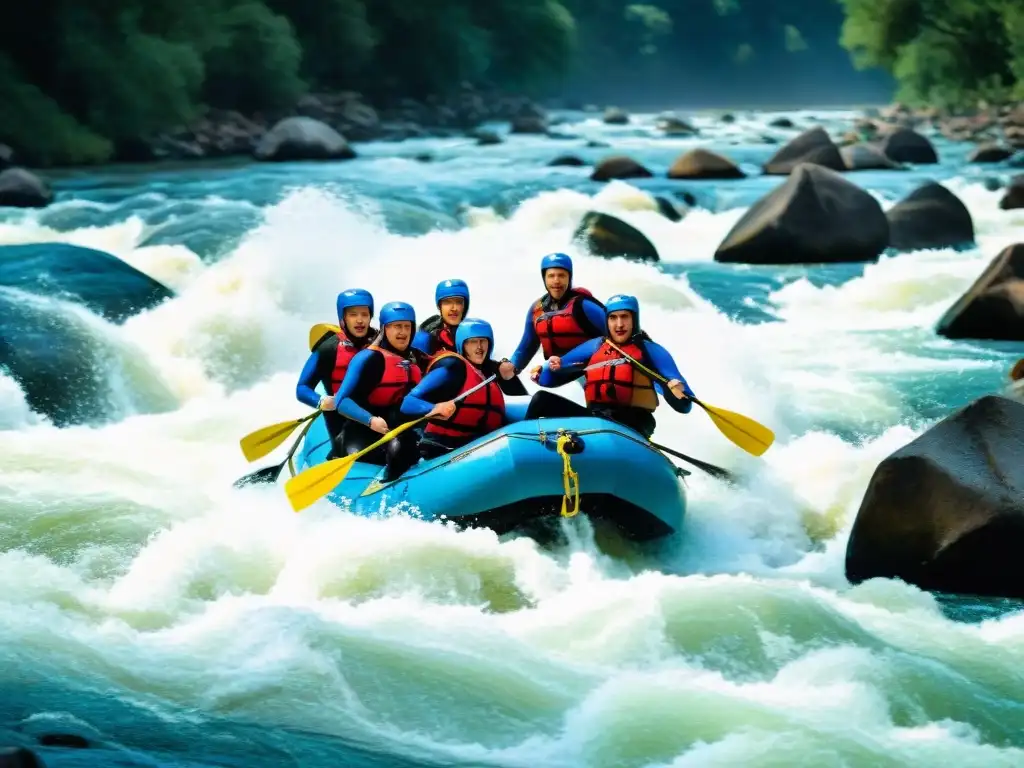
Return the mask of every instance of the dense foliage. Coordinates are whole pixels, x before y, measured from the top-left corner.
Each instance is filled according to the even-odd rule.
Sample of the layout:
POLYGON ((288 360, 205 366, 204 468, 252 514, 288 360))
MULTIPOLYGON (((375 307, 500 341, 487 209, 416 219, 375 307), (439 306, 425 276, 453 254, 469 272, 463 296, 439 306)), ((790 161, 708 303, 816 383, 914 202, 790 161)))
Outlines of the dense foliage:
POLYGON ((981 100, 991 101, 1024 96, 1024 0, 842 0, 847 16, 842 31, 842 44, 851 50, 860 66, 881 67, 893 73, 899 85, 898 98, 912 103, 951 107, 963 106, 981 100))
POLYGON ((210 106, 266 115, 290 109, 309 90, 356 90, 378 103, 398 98, 443 95, 466 81, 503 90, 636 106, 830 103, 888 96, 888 71, 896 77, 906 98, 948 101, 1010 92, 1024 75, 1024 4, 1019 0, 522 0, 94 0, 41 0, 23 5, 0 26, 0 103, 4 104, 0 143, 12 144, 26 163, 40 165, 101 161, 167 129, 190 122, 210 106), (844 47, 873 72, 857 74, 844 47))

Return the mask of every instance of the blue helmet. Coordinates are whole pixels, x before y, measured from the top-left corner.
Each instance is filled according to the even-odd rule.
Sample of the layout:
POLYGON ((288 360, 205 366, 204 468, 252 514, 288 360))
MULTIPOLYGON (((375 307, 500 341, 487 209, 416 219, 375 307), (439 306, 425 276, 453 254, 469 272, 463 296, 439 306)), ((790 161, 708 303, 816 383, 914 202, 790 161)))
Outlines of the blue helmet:
POLYGON ((435 289, 435 305, 439 306, 442 300, 448 298, 462 298, 464 302, 464 313, 468 311, 470 298, 468 285, 464 280, 458 279, 450 279, 439 282, 435 289))
POLYGON ((374 311, 374 299, 370 292, 363 289, 348 289, 338 294, 337 301, 337 312, 339 320, 343 322, 345 309, 360 306, 368 306, 371 318, 373 317, 374 311))
POLYGON ((403 302, 389 302, 382 307, 380 314, 380 320, 381 328, 391 323, 405 321, 412 323, 414 327, 416 323, 415 318, 415 312, 413 308, 410 304, 403 302))
POLYGON ((634 332, 640 331, 640 321, 638 300, 634 296, 623 294, 616 294, 609 298, 605 303, 606 317, 616 311, 629 311, 633 313, 634 323, 634 332))
POLYGON ((494 348, 493 331, 491 326, 487 321, 476 318, 467 318, 457 327, 455 338, 455 343, 456 349, 459 354, 463 354, 463 344, 470 339, 475 338, 486 338, 489 342, 487 354, 489 358, 494 348))
POLYGON ((549 254, 543 257, 541 261, 541 275, 544 276, 547 269, 554 268, 564 269, 569 272, 571 281, 573 270, 573 266, 571 258, 566 254, 558 252, 549 254))

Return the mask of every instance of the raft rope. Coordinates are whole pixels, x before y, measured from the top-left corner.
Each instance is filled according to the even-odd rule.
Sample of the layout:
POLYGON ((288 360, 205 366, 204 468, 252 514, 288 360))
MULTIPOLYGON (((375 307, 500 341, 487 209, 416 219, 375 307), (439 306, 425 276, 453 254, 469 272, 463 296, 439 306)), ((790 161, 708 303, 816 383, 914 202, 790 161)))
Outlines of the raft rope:
POLYGON ((557 453, 563 457, 563 481, 564 493, 562 501, 561 516, 566 517, 573 517, 579 513, 580 503, 579 478, 577 473, 572 469, 570 456, 565 449, 566 444, 571 443, 573 438, 565 433, 557 438, 557 453), (569 511, 570 497, 572 498, 573 509, 569 511))

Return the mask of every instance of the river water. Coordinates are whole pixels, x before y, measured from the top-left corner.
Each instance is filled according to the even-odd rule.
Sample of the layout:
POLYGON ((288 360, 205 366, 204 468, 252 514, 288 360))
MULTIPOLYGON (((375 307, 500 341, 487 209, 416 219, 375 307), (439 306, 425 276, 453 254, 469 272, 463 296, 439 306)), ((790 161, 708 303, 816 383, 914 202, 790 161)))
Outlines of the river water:
MULTIPOLYGON (((927 178, 943 182, 969 206, 979 247, 903 254, 868 265, 765 268, 715 264, 713 250, 751 202, 784 179, 764 176, 729 182, 589 182, 587 168, 548 168, 547 161, 568 150, 590 161, 616 150, 633 155, 660 174, 680 152, 697 145, 721 151, 752 171, 776 150, 758 137, 794 133, 766 127, 773 114, 751 113, 729 125, 698 115, 699 139, 659 138, 650 114, 618 128, 572 113, 558 129, 581 138, 516 137, 497 147, 478 147, 468 138, 360 145, 353 163, 266 165, 242 163, 64 171, 52 175, 59 200, 47 210, 0 213, 0 244, 64 241, 106 250, 170 286, 179 296, 118 326, 51 296, 51 312, 75 316, 108 362, 109 413, 103 424, 57 429, 29 409, 16 382, 0 375, 0 744, 33 744, 41 733, 75 733, 91 741, 89 750, 40 748, 49 765, 454 766, 1018 766, 1024 764, 1024 612, 1018 604, 935 596, 881 579, 853 587, 843 578, 844 547, 862 495, 876 463, 952 410, 1003 386, 1022 345, 942 340, 933 324, 1001 248, 1024 237, 1024 211, 1003 212, 984 182, 1012 171, 963 164, 970 146, 938 141, 940 166, 848 175, 887 207, 927 178), (660 414, 656 441, 746 474, 740 489, 695 473, 686 480, 691 508, 681 537, 657 549, 608 548, 582 519, 566 522, 566 542, 544 550, 527 538, 457 530, 402 517, 366 521, 321 503, 296 516, 279 487, 237 490, 230 483, 249 470, 236 441, 259 426, 306 413, 293 394, 309 324, 333 320, 335 293, 351 285, 371 288, 378 301, 409 300, 426 316, 437 280, 462 276, 472 287, 472 314, 490 319, 502 355, 514 349, 529 302, 542 292, 537 260, 552 249, 574 254, 577 281, 602 298, 621 290, 640 297, 645 329, 672 352, 695 392, 707 402, 750 415, 774 428, 778 442, 760 459, 745 455, 721 436, 702 412, 660 414), (568 242, 581 214, 596 207, 631 221, 652 239, 664 261, 650 265, 593 259, 568 242), (677 224, 658 214, 650 195, 695 194, 699 206, 677 224), (606 141, 613 149, 584 147, 587 139, 606 141)), ((811 110, 789 114, 799 125, 846 130, 855 112, 811 110)))

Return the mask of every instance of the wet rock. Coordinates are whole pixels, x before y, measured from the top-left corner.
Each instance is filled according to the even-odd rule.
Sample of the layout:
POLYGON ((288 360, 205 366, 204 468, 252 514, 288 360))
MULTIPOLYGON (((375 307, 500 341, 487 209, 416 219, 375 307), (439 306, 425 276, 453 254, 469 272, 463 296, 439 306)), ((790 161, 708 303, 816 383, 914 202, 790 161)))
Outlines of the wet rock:
POLYGON ((697 134, 698 130, 689 123, 678 116, 672 115, 664 115, 657 118, 655 127, 667 136, 691 136, 697 134))
POLYGON ((1006 192, 1001 200, 999 204, 1000 209, 1005 210, 1014 210, 1024 208, 1024 175, 1018 175, 1012 178, 1006 192))
POLYGON ((659 255, 656 249, 646 236, 633 226, 616 217, 603 213, 590 211, 584 216, 573 237, 581 240, 594 255, 606 257, 623 257, 644 261, 659 261, 659 255))
POLYGON ((45 764, 42 759, 31 750, 23 747, 6 747, 0 749, 0 768, 45 768, 45 764))
POLYGON ((514 134, 546 134, 549 128, 546 118, 542 116, 532 115, 520 115, 511 119, 510 124, 510 132, 514 134))
POLYGON ((280 121, 261 139, 254 152, 257 160, 283 162, 305 160, 345 160, 354 158, 356 154, 343 136, 325 123, 306 117, 291 117, 280 121))
POLYGON ((917 164, 934 164, 938 162, 938 157, 933 145, 928 139, 910 128, 900 127, 883 135, 880 140, 881 149, 893 162, 917 164))
POLYGON ((78 734, 62 733, 49 733, 38 736, 38 742, 43 746, 59 747, 73 749, 87 749, 90 745, 89 741, 84 737, 78 734))
POLYGON ((971 215, 962 201, 945 187, 934 182, 928 182, 917 188, 887 212, 890 230, 890 247, 903 251, 920 249, 954 247, 974 243, 974 229, 971 215))
POLYGON ((788 179, 753 205, 731 230, 716 251, 715 260, 721 262, 763 264, 835 263, 873 261, 887 246, 889 239, 888 222, 878 202, 869 194, 833 171, 815 164, 805 163, 797 165, 788 179))
POLYGON ((0 207, 39 208, 48 206, 53 200, 54 195, 48 184, 31 172, 25 169, 16 167, 0 171, 0 207))
POLYGON ((585 166, 586 162, 577 156, 570 154, 564 154, 556 157, 548 163, 548 166, 579 167, 585 166))
POLYGON ((939 320, 936 330, 938 334, 946 338, 1015 341, 1024 341, 1024 244, 1015 244, 1004 249, 988 266, 975 282, 939 320))
POLYGON ((602 120, 605 124, 614 125, 627 125, 630 121, 629 115, 618 107, 609 107, 604 113, 602 120))
POLYGON ((841 148, 840 153, 847 170, 853 171, 862 170, 903 170, 904 166, 889 159, 877 145, 864 143, 854 143, 841 148))
POLYGON ((491 130, 478 129, 470 134, 471 138, 475 138, 478 146, 489 146, 502 144, 504 140, 499 134, 491 130))
POLYGON ((658 205, 659 212, 666 218, 674 222, 681 221, 684 217, 684 213, 679 210, 670 200, 662 196, 655 196, 654 198, 658 205))
POLYGON ((1024 404, 999 396, 985 396, 942 420, 916 439, 887 458, 876 468, 861 504, 846 548, 846 576, 854 584, 873 577, 898 578, 923 589, 963 594, 1024 598, 1024 570, 1018 564, 1024 545, 1024 404))
POLYGON ((1012 149, 994 144, 984 144, 973 150, 967 157, 966 161, 972 163, 997 163, 1005 161, 1015 154, 1012 149))
POLYGON ((616 179, 650 178, 654 175, 648 169, 632 158, 625 156, 618 155, 604 158, 595 166, 590 178, 595 181, 605 181, 616 179))
POLYGON ((695 149, 683 154, 674 161, 667 173, 668 177, 674 179, 733 179, 744 178, 745 174, 730 160, 723 156, 705 149, 695 149))
POLYGON ((730 124, 735 123, 736 117, 731 113, 725 113, 720 116, 720 121, 726 124, 730 124))
POLYGON ((771 127, 787 129, 791 129, 795 127, 795 125, 791 119, 787 117, 780 117, 772 120, 767 124, 771 127))
POLYGON ((846 166, 840 154, 839 148, 835 145, 824 128, 817 126, 802 133, 783 146, 764 166, 764 173, 771 175, 788 175, 798 164, 811 163, 830 169, 838 171, 846 170, 846 166))

